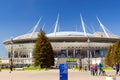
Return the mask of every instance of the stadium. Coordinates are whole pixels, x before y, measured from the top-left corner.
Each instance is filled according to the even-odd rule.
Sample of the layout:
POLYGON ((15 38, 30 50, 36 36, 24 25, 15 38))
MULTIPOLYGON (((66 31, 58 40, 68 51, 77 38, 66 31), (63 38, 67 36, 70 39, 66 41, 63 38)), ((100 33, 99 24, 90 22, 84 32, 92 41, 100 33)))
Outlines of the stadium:
MULTIPOLYGON (((50 39, 51 43, 54 53, 55 61, 55 65, 56 67, 59 66, 60 63, 67 63, 69 66, 70 67, 82 65, 82 66, 87 65, 98 63, 100 63, 100 62, 104 64, 104 57, 107 50, 110 45, 111 45, 118 40, 120 40, 120 37, 113 34, 108 33, 106 30, 104 26, 98 18, 97 19, 99 23, 101 28, 102 28, 103 32, 101 32, 87 33, 85 28, 85 24, 81 16, 81 22, 83 30, 83 32, 73 31, 57 31, 58 27, 58 21, 59 17, 58 15, 56 22, 54 29, 55 30, 51 33, 45 35, 50 39)), ((39 24, 41 20, 41 17, 35 26, 32 32, 27 34, 21 35, 11 39, 4 41, 3 43, 5 46, 8 52, 8 58, 10 59, 12 58, 15 65, 29 66, 33 64, 32 59, 32 57, 34 45, 36 41, 38 32, 35 32, 35 31, 39 24)), ((49 53, 48 54, 49 56, 49 53)))

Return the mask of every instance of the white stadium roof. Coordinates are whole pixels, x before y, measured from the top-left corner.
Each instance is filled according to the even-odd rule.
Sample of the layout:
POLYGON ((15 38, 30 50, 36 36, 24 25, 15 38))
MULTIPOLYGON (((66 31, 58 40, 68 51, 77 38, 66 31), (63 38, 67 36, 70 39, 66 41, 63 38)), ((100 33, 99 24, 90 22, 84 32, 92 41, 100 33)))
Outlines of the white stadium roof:
MULTIPOLYGON (((47 34, 48 37, 67 37, 74 36, 72 37, 76 36, 74 37, 80 36, 84 36, 84 33, 83 32, 79 32, 69 31, 61 31, 63 32, 59 32, 47 34)), ((88 36, 92 36, 92 34, 88 33, 87 34, 88 36)))
MULTIPOLYGON (((58 31, 57 33, 58 25, 59 16, 58 14, 54 29, 53 33, 46 34, 46 35, 48 38, 52 38, 55 37, 53 38, 61 37, 66 38, 64 37, 68 38, 67 37, 71 38, 69 37, 73 38, 74 36, 74 38, 78 37, 82 37, 87 38, 85 37, 99 38, 108 38, 108 39, 110 38, 113 39, 111 38, 120 39, 120 36, 118 36, 108 33, 105 27, 101 22, 97 16, 97 19, 98 21, 103 31, 104 32, 98 32, 90 33, 86 32, 85 25, 84 20, 83 22, 82 16, 80 16, 81 18, 81 22, 83 30, 83 32, 71 31, 58 31)), ((33 31, 30 33, 18 36, 12 39, 15 40, 21 40, 32 39, 36 39, 38 34, 38 32, 35 32, 41 20, 41 18, 40 18, 36 25, 34 27, 33 31)), ((7 40, 3 42, 9 41, 11 40, 7 40)))
MULTIPOLYGON (((96 32, 92 34, 88 33, 87 32, 87 36, 85 36, 83 32, 79 32, 69 31, 62 31, 64 32, 59 32, 46 34, 47 37, 95 37, 107 38, 107 37, 104 32, 96 32)), ((38 32, 34 32, 32 36, 31 37, 31 33, 25 34, 14 38, 13 40, 18 40, 25 39, 29 39, 29 38, 33 39, 37 38, 37 36, 38 32)), ((120 38, 120 37, 115 35, 109 34, 107 35, 111 36, 108 38, 120 38)))

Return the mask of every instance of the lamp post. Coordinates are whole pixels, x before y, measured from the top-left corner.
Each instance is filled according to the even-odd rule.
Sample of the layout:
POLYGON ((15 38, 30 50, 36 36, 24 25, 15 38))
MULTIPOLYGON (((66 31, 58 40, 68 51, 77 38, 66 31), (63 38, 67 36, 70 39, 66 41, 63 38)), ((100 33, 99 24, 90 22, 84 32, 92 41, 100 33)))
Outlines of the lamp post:
POLYGON ((90 70, 90 41, 89 36, 87 40, 88 46, 87 54, 88 56, 88 70, 90 70))
POLYGON ((12 67, 13 63, 13 38, 11 38, 11 43, 10 41, 11 45, 11 49, 10 58, 10 64, 12 67))

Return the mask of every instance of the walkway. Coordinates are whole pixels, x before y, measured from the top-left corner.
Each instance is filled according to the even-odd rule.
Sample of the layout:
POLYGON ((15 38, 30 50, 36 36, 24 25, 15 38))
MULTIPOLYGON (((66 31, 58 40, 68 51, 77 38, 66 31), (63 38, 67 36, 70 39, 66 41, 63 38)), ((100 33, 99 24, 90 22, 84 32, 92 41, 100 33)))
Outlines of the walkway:
MULTIPOLYGON (((44 71, 46 70, 38 71, 14 71, 11 73, 10 74, 8 70, 3 70, 5 71, 0 72, 0 80, 59 80, 59 70, 48 70, 44 71)), ((68 79, 69 80, 105 80, 106 78, 106 76, 94 76, 90 75, 90 72, 88 71, 83 71, 73 70, 69 70, 68 79)), ((107 74, 115 74, 115 71, 106 71, 107 74)), ((120 76, 116 76, 116 80, 120 80, 120 76)))

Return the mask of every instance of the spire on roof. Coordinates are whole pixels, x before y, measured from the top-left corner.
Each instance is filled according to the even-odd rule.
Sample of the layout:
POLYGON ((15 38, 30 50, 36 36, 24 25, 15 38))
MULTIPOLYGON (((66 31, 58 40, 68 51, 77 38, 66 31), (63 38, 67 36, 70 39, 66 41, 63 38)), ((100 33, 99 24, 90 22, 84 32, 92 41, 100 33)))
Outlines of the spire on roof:
POLYGON ((81 13, 80 15, 81 21, 83 30, 84 32, 84 36, 88 36, 87 35, 84 22, 82 18, 81 13))
POLYGON ((109 39, 109 36, 106 30, 105 29, 104 25, 102 24, 98 17, 97 18, 97 19, 99 23, 105 34, 109 39))
POLYGON ((37 23, 34 27, 34 28, 30 36, 30 38, 31 38, 33 34, 36 30, 42 18, 41 16, 37 23))
POLYGON ((56 31, 58 27, 58 25, 59 15, 58 13, 57 19, 55 25, 54 32, 56 37, 56 31))
POLYGON ((44 30, 45 24, 44 24, 42 28, 42 30, 44 30))

